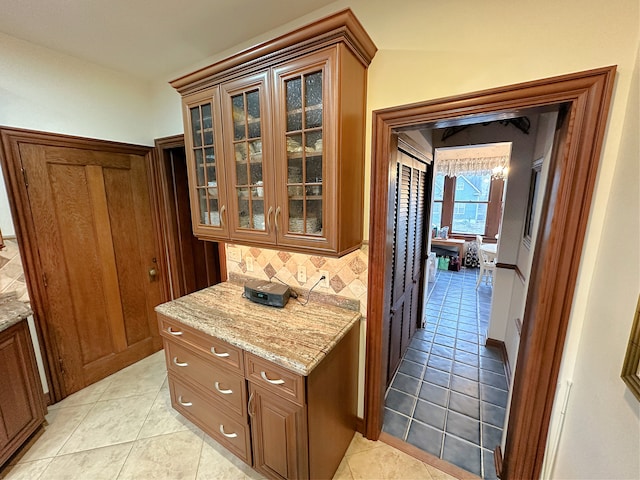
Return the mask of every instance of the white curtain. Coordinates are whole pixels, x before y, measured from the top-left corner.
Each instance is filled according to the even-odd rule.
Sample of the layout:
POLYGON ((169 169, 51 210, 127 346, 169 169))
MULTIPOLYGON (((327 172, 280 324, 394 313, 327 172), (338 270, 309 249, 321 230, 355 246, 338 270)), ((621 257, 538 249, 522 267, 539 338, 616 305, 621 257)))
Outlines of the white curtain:
POLYGON ((511 143, 502 143, 498 144, 479 145, 470 147, 461 147, 439 148, 435 149, 435 165, 436 173, 440 173, 451 177, 461 175, 469 175, 474 174, 479 175, 486 174, 490 174, 494 176, 502 176, 506 171, 509 165, 511 147, 511 143))

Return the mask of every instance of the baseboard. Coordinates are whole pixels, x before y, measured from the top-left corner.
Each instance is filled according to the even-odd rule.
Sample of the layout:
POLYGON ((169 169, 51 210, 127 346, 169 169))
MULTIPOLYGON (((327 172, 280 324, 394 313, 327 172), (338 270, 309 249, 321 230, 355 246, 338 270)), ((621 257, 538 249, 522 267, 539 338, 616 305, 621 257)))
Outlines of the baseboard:
POLYGON ((505 373, 508 385, 512 384, 511 383, 511 369, 505 343, 502 341, 490 338, 486 338, 485 345, 488 347, 492 347, 497 348, 500 352, 503 362, 505 366, 505 373))
POLYGON ((364 436, 365 427, 363 418, 357 417, 356 420, 356 431, 364 436))
POLYGON ((497 446, 494 450, 494 464, 496 472, 498 478, 502 478, 503 457, 502 455, 501 446, 497 446))

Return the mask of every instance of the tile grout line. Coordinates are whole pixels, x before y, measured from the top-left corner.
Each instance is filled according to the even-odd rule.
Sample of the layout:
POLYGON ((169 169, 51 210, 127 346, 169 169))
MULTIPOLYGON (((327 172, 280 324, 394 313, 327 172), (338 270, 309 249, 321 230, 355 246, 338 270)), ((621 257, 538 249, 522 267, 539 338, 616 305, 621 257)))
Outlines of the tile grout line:
MULTIPOLYGON (((480 293, 474 288, 477 278, 473 278, 473 282, 468 281, 472 273, 465 268, 460 278, 456 278, 457 284, 453 284, 454 277, 439 270, 433 286, 428 290, 427 299, 425 303, 424 328, 426 333, 425 337, 430 338, 430 347, 420 373, 418 385, 428 384, 441 388, 445 388, 438 384, 433 384, 425 378, 428 371, 439 371, 448 375, 444 410, 444 424, 442 430, 442 442, 440 446, 440 459, 444 453, 444 441, 447 435, 478 449, 480 457, 479 462, 481 476, 486 476, 485 471, 483 429, 482 398, 482 384, 480 380, 481 364, 481 344, 487 333, 482 332, 484 325, 482 318, 480 293), (464 392, 457 392, 463 397, 472 399, 478 402, 478 418, 471 417, 465 413, 459 413, 478 425, 479 441, 475 443, 452 434, 448 434, 446 429, 451 409, 451 400, 453 389, 454 367, 457 363, 475 369, 476 375, 475 381, 463 375, 460 377, 476 384, 478 391, 477 398, 464 392), (435 343, 436 334, 450 338, 450 332, 438 332, 438 327, 443 327, 443 314, 448 320, 455 315, 455 334, 452 347, 446 344, 435 343), (433 356, 441 357, 433 350, 436 345, 452 350, 452 355, 443 357, 451 363, 447 371, 428 365, 433 356), (458 359, 456 353, 468 353, 477 357, 477 364, 473 365, 458 359), (474 313, 464 308, 462 300, 468 296, 473 298, 474 313), (467 352, 464 343, 458 344, 463 341, 474 344, 475 353, 467 352), (463 321, 464 325, 469 325, 475 331, 471 332, 467 329, 461 329, 461 316, 473 322, 463 321), (462 333, 475 335, 476 340, 472 342, 467 338, 458 337, 462 333), (438 312, 427 317, 426 309, 438 312), (455 312, 443 311, 446 305, 455 312), (455 309, 446 303, 455 303, 455 309), (426 330, 433 324, 433 331, 426 330), (433 318, 434 322, 429 322, 427 318, 433 318)), ((436 427, 419 420, 414 417, 420 392, 419 388, 416 395, 412 395, 414 403, 411 416, 389 409, 409 420, 405 435, 406 439, 412 422, 427 426, 438 431, 436 427)), ((447 324, 446 328, 454 328, 447 324)), ((405 360, 418 364, 412 360, 405 360)), ((410 377, 414 375, 404 374, 410 377)))

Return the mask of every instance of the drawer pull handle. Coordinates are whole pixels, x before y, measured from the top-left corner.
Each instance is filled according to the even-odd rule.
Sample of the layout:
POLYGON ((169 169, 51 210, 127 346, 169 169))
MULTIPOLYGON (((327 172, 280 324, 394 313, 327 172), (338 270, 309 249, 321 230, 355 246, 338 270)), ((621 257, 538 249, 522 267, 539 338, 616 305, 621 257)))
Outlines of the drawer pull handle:
POLYGON ((238 436, 237 433, 228 433, 230 434, 225 433, 224 428, 225 427, 221 424, 219 429, 221 434, 228 438, 235 438, 238 436))
POLYGON ((180 362, 179 363, 178 358, 177 356, 173 358, 173 362, 176 366, 181 367, 187 367, 188 365, 188 363, 186 362, 180 362))
POLYGON ((215 347, 211 347, 211 352, 218 357, 222 357, 221 358, 225 357, 229 357, 230 354, 226 352, 221 353, 217 353, 215 349, 215 347))
POLYGON ((215 385, 216 390, 222 394, 229 395, 227 394, 231 394, 234 392, 230 389, 221 389, 220 386, 219 382, 216 381, 214 387, 215 385))
POLYGON ((172 327, 168 327, 167 330, 168 333, 172 335, 177 336, 183 335, 183 332, 178 330, 173 331, 172 327))
POLYGON ((252 392, 250 395, 248 402, 248 412, 249 416, 253 417, 255 414, 255 413, 252 408, 252 404, 254 397, 254 393, 256 392, 252 392))
POLYGON ((178 401, 180 404, 181 405, 185 407, 189 407, 193 405, 193 403, 191 402, 185 402, 182 400, 182 396, 181 395, 178 397, 178 401))
POLYGON ((263 379, 268 382, 275 385, 280 385, 285 383, 285 381, 281 379, 273 380, 269 379, 266 374, 265 371, 261 371, 260 374, 263 379))

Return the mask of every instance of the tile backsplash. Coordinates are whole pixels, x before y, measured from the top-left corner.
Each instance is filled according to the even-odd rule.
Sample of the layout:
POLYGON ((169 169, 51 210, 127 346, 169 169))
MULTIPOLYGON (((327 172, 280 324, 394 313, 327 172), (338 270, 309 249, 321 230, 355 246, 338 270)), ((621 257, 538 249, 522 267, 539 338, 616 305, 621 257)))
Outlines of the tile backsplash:
POLYGON ((29 298, 22 264, 17 241, 14 239, 4 237, 6 248, 0 251, 0 293, 11 292, 15 291, 17 297, 20 301, 29 302, 29 298))
POLYGON ((360 301, 360 313, 366 317, 367 301, 368 261, 368 245, 363 245, 360 249, 340 258, 335 258, 311 255, 246 246, 227 244, 226 249, 227 268, 229 275, 240 274, 264 280, 280 280, 295 289, 309 290, 321 277, 321 271, 327 271, 329 275, 329 287, 323 287, 319 284, 312 290, 315 292, 344 297, 360 301), (298 272, 299 266, 303 266, 306 273, 306 282, 302 283, 298 281, 298 272), (240 255, 236 256, 239 249, 240 255))

